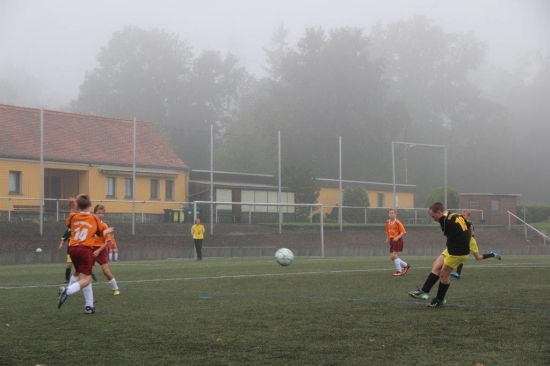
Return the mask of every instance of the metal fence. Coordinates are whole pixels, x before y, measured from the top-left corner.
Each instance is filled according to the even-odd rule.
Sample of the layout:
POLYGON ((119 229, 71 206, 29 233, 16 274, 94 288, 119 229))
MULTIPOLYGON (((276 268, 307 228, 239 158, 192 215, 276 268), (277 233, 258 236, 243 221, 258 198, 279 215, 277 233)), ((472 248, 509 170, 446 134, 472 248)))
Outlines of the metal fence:
POLYGON ((531 234, 541 238, 543 240, 543 244, 546 245, 550 240, 547 234, 535 228, 522 219, 517 216, 509 211, 507 211, 508 217, 508 229, 513 229, 522 230, 524 234, 525 240, 526 242, 530 242, 531 234), (517 225, 512 225, 512 218, 515 218, 521 224, 517 225))

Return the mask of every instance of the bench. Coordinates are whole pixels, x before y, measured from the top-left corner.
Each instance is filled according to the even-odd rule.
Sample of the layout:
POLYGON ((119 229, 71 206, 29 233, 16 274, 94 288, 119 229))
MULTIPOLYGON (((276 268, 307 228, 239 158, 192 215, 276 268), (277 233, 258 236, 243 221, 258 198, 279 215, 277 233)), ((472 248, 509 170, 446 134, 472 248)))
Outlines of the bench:
POLYGON ((40 206, 38 205, 14 205, 14 211, 20 213, 30 212, 34 212, 39 213, 40 211, 40 206))
MULTIPOLYGON (((21 221, 25 221, 25 214, 39 214, 40 212, 40 206, 38 205, 14 205, 13 211, 20 217, 21 221)), ((31 219, 30 215, 27 219, 31 219)))

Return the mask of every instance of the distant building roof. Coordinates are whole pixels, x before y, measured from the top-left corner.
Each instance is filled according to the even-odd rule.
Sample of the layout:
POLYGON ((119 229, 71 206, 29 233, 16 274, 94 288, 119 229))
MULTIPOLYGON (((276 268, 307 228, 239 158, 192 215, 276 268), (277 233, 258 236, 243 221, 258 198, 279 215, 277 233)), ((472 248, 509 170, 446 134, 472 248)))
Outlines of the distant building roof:
POLYGON ((493 196, 508 197, 512 197, 521 198, 521 194, 504 194, 486 193, 460 193, 461 196, 493 196))
MULTIPOLYGON (((386 191, 393 190, 393 183, 385 183, 362 181, 346 180, 342 180, 342 187, 344 188, 350 186, 358 186, 362 187, 367 190, 373 190, 386 191)), ((322 187, 335 188, 339 188, 340 181, 338 179, 334 179, 318 178, 318 182, 322 187)), ((396 184, 396 191, 403 192, 416 193, 416 185, 400 184, 396 184)))
MULTIPOLYGON (((131 167, 133 163, 133 136, 134 125, 132 120, 119 119, 90 115, 86 115, 44 110, 43 114, 44 158, 46 162, 93 164, 131 167)), ((41 109, 4 105, 0 105, 0 158, 34 160, 40 160, 41 109)), ((150 123, 139 121, 136 125, 136 166, 143 168, 160 168, 182 170, 188 170, 188 168, 150 123)))
MULTIPOLYGON (((213 179, 213 183, 218 187, 222 186, 231 187, 253 188, 278 189, 278 181, 274 175, 262 174, 242 173, 219 171, 212 171, 213 179)), ((189 182, 194 183, 209 184, 211 172, 208 170, 196 170, 192 169, 189 174, 189 182)), ((281 187, 282 190, 291 191, 292 189, 285 187, 281 187)))

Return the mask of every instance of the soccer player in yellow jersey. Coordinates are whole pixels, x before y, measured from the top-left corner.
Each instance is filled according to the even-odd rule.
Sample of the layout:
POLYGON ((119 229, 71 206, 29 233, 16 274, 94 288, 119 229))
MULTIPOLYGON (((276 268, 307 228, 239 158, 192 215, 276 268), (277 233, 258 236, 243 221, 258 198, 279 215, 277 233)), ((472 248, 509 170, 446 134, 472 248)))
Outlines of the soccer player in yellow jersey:
POLYGON ((202 259, 202 242, 204 238, 204 235, 205 229, 201 222, 201 221, 198 217, 195 221, 194 225, 192 226, 191 231, 193 238, 195 246, 197 261, 201 261, 202 259))
POLYGON ((470 233, 466 221, 462 215, 454 213, 448 213, 443 204, 439 202, 434 202, 429 209, 429 213, 433 220, 439 223, 446 239, 446 248, 434 262, 431 271, 422 288, 408 293, 411 297, 422 299, 428 299, 428 295, 432 287, 439 281, 439 285, 436 297, 431 302, 427 307, 434 308, 444 305, 446 301, 445 297, 450 284, 450 273, 468 258, 469 252, 470 233))
MULTIPOLYGON (((470 245, 470 251, 474 256, 476 260, 482 260, 490 258, 495 258, 501 261, 502 257, 495 251, 491 251, 491 253, 485 254, 480 254, 475 236, 475 229, 473 224, 471 223, 470 218, 471 214, 469 210, 463 208, 462 215, 465 219, 469 228, 471 236, 470 242, 469 247, 470 245)), ((463 267, 463 263, 457 267, 456 271, 451 273, 450 276, 456 279, 461 279, 461 272, 463 267)))

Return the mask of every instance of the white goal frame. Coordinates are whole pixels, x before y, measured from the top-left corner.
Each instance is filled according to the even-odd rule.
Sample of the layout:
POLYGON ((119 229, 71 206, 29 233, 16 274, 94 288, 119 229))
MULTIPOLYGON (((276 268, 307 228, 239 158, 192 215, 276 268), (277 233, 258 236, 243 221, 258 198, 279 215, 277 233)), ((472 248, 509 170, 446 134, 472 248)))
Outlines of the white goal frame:
POLYGON ((213 215, 214 211, 212 205, 235 205, 264 206, 274 206, 279 207, 278 214, 279 212, 279 235, 282 231, 283 216, 280 207, 315 207, 319 209, 320 215, 320 231, 321 253, 321 257, 325 257, 324 238, 324 218, 322 213, 324 212, 324 206, 321 204, 310 204, 288 203, 263 203, 253 202, 255 203, 247 202, 233 202, 211 201, 193 201, 193 223, 197 218, 197 204, 210 204, 211 206, 210 213, 211 217, 210 228, 210 235, 213 235, 213 231, 214 225, 213 215))

